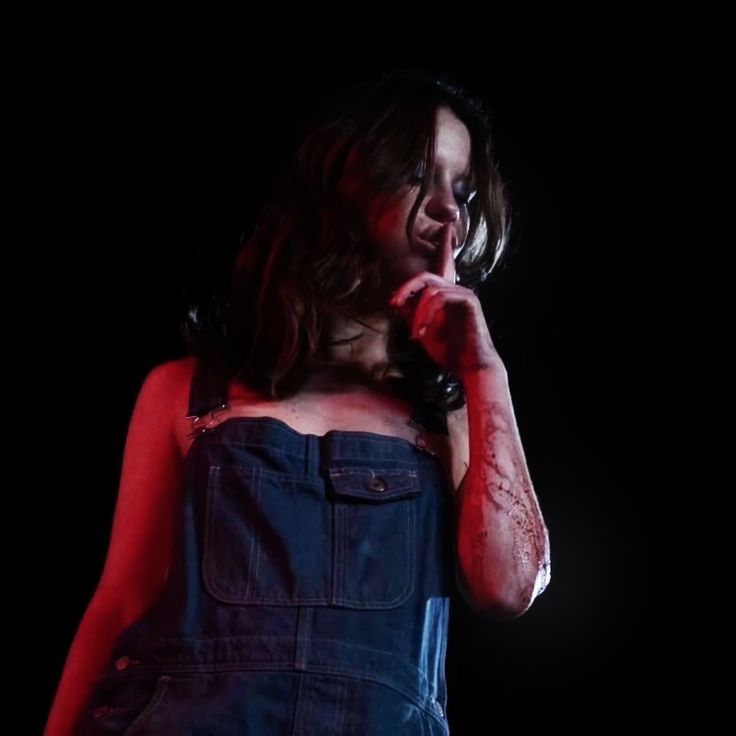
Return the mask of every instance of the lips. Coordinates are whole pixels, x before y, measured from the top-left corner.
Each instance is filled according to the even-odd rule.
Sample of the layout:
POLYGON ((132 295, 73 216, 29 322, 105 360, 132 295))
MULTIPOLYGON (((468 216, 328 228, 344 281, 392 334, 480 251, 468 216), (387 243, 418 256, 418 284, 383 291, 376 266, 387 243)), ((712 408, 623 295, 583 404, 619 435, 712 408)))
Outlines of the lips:
POLYGON ((437 251, 437 245, 430 242, 422 238, 415 238, 414 243, 415 249, 424 254, 430 256, 435 256, 437 251))
POLYGON ((426 243, 432 244, 436 246, 440 245, 442 234, 442 228, 432 231, 429 230, 421 234, 420 238, 426 243))
MULTIPOLYGON (((424 243, 435 248, 435 249, 440 247, 442 240, 444 227, 442 227, 433 231, 429 230, 421 234, 418 239, 424 243)), ((453 230, 451 245, 454 253, 458 245, 457 235, 453 230)))

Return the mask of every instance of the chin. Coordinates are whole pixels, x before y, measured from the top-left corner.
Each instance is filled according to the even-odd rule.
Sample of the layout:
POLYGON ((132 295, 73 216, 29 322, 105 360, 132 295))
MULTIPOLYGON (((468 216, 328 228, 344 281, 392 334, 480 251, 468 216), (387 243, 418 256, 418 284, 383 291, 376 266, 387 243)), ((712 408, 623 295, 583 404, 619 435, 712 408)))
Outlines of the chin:
POLYGON ((432 264, 430 259, 419 254, 415 254, 406 261, 402 271, 405 275, 404 280, 410 278, 426 271, 431 270, 432 264))
POLYGON ((383 275, 383 279, 385 286, 385 291, 388 295, 410 279, 426 271, 431 270, 432 264, 429 259, 417 253, 412 253, 399 260, 395 260, 387 264, 383 275))

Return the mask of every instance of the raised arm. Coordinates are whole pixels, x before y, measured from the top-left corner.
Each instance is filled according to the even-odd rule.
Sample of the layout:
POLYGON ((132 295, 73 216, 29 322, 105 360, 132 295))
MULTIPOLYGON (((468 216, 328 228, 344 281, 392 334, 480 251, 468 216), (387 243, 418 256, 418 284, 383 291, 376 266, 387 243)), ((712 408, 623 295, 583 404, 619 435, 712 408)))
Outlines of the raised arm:
POLYGON ((472 608, 479 614, 490 619, 516 617, 525 611, 550 581, 550 554, 548 533, 530 476, 513 408, 506 369, 494 346, 479 300, 473 291, 456 283, 452 244, 453 227, 450 223, 442 228, 436 273, 424 271, 402 284, 389 304, 402 312, 412 327, 412 338, 418 340, 436 363, 462 380, 467 398, 467 410, 448 420, 453 457, 451 472, 457 515, 457 579, 459 589, 472 608), (406 299, 419 292, 418 302, 413 305, 406 299))

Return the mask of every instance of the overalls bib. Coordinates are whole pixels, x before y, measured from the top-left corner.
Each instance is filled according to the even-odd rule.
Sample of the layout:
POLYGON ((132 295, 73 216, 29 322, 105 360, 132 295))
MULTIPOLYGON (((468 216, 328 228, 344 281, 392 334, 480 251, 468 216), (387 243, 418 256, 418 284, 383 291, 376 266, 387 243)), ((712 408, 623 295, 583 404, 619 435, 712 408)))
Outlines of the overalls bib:
MULTIPOLYGON (((333 430, 322 436, 300 433, 274 417, 231 417, 196 435, 185 459, 183 498, 175 522, 174 555, 161 598, 152 609, 118 635, 106 668, 95 683, 82 724, 84 734, 248 736, 366 736, 410 734, 447 735, 445 661, 451 595, 455 593, 452 503, 438 457, 405 439, 366 432, 333 430)), ((227 404, 226 385, 200 360, 190 394, 189 416, 201 417, 227 404)))

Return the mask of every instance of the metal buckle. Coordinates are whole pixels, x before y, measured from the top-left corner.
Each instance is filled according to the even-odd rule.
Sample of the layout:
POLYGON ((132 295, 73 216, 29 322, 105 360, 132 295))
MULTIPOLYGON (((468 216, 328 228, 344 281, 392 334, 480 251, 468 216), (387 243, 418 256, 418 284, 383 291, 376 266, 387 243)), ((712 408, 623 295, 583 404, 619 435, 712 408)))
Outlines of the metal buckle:
POLYGON ((415 446, 420 450, 435 457, 439 454, 428 448, 425 436, 426 428, 413 418, 411 418, 407 423, 411 428, 418 430, 418 432, 415 438, 415 446))
POLYGON ((190 431, 187 436, 189 440, 212 429, 215 420, 218 414, 228 407, 227 403, 222 405, 213 409, 204 416, 188 415, 184 418, 191 421, 190 431), (206 424, 202 424, 206 419, 206 424))

